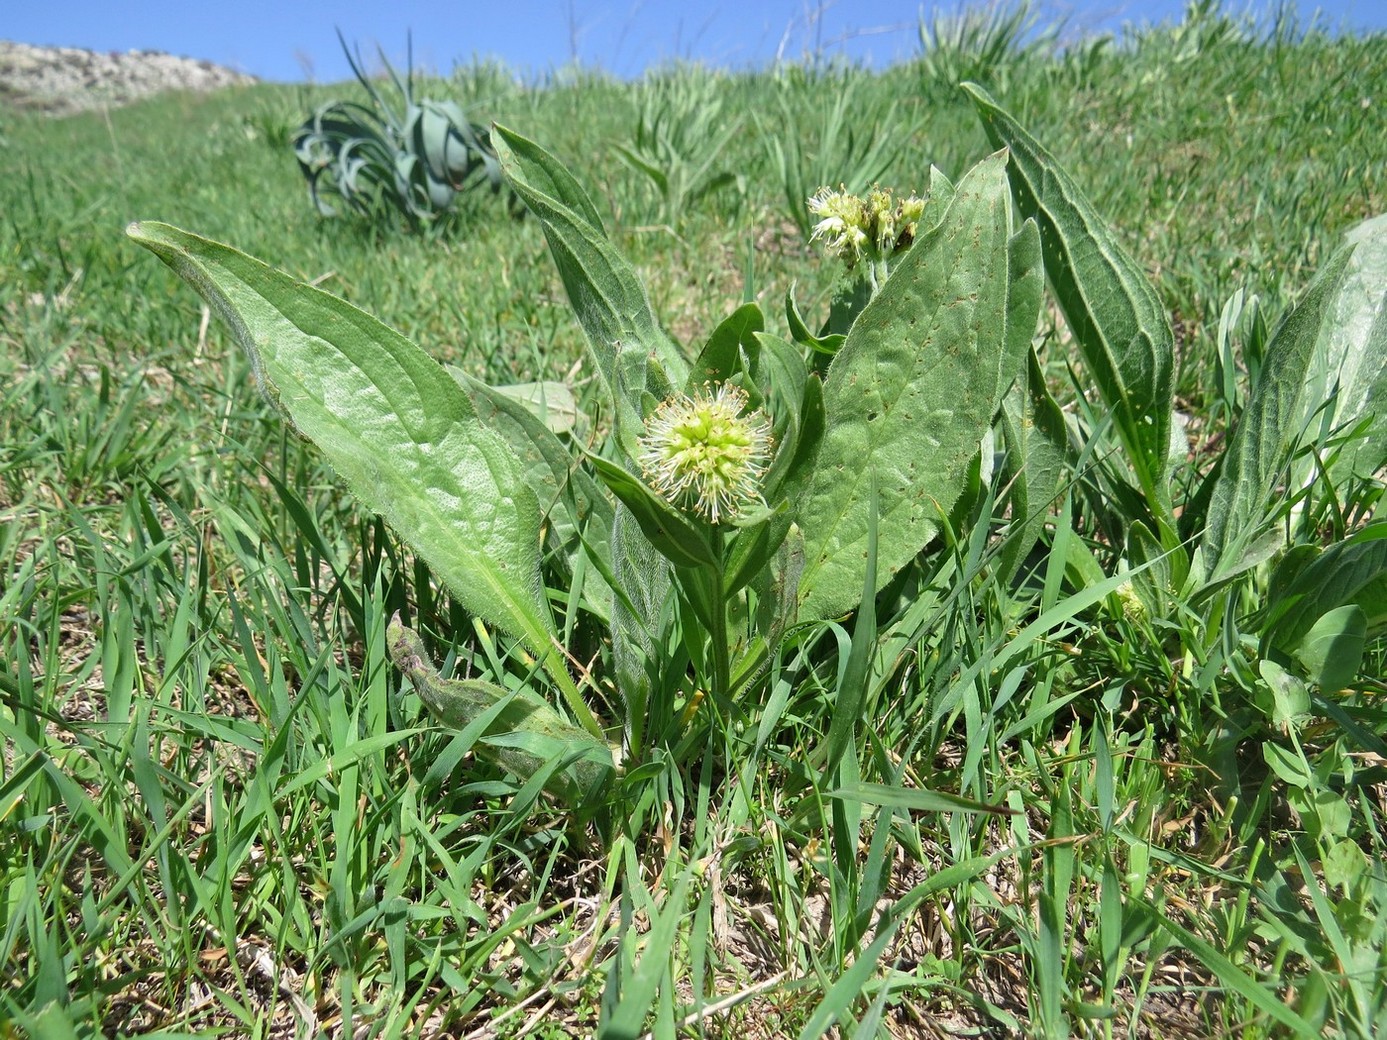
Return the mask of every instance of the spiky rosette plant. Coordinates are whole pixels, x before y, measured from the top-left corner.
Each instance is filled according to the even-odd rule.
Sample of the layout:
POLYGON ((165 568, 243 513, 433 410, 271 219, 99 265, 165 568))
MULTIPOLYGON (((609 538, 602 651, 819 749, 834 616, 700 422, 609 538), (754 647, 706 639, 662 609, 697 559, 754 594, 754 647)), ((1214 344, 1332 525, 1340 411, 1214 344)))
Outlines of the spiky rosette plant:
POLYGON ((458 194, 483 183, 495 193, 502 191, 503 180, 487 128, 469 120, 456 102, 414 98, 412 55, 402 77, 381 52, 379 56, 399 96, 399 109, 394 108, 363 70, 361 60, 341 41, 355 76, 369 94, 371 105, 337 100, 322 106, 294 132, 292 144, 315 207, 326 217, 338 213, 333 198, 360 215, 375 219, 393 212, 415 227, 435 226, 452 211, 458 194))

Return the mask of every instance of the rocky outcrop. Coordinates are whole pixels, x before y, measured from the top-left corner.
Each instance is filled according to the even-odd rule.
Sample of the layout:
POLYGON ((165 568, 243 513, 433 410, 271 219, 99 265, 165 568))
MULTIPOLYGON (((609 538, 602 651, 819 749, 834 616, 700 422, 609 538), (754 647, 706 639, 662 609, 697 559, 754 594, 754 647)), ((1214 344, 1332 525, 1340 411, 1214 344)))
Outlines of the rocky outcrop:
POLYGON ((256 78, 206 61, 174 56, 160 51, 133 50, 125 53, 105 53, 76 48, 34 46, 0 40, 0 105, 64 114, 107 106, 121 105, 166 90, 212 90, 226 86, 256 82, 256 78))

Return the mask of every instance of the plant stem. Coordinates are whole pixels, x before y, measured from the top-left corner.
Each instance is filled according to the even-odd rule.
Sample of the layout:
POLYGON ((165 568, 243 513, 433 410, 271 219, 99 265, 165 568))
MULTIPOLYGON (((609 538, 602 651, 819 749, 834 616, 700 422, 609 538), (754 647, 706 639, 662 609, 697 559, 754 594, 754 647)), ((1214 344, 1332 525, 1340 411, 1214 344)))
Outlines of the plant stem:
POLYGON ((876 296, 885 283, 889 275, 888 260, 884 258, 869 261, 868 271, 872 297, 876 296))
POLYGON ((724 536, 720 528, 714 526, 712 532, 713 549, 717 562, 713 569, 712 626, 711 632, 713 673, 712 680, 712 692, 721 697, 730 696, 731 689, 729 647, 727 637, 727 612, 725 590, 724 536))

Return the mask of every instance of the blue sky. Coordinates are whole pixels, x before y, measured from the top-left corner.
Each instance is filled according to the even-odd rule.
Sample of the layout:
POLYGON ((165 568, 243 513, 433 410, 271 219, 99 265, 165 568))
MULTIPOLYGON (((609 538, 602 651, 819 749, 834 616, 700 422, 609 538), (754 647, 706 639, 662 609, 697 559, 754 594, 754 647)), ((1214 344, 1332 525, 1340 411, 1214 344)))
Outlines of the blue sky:
MULTIPOLYGON (((919 0, 462 0, 334 0, 234 0, 226 4, 197 0, 0 0, 0 38, 35 44, 73 46, 105 51, 147 48, 219 62, 268 79, 334 81, 350 76, 335 35, 336 27, 371 56, 379 43, 393 61, 404 59, 406 30, 413 31, 416 64, 444 72, 475 55, 498 58, 521 73, 540 74, 574 59, 623 76, 638 75, 647 65, 678 58, 736 67, 766 62, 779 54, 792 59, 819 49, 878 64, 911 55, 918 47, 919 0)), ((1067 16, 1072 31, 1118 31, 1122 26, 1177 19, 1185 0, 1042 0, 1035 6, 1046 16, 1067 16)), ((1302 22, 1317 9, 1324 25, 1353 31, 1387 30, 1387 0, 1299 0, 1302 22)), ((1228 11, 1267 14, 1274 0, 1231 0, 1228 11)), ((959 10, 959 0, 937 4, 946 13, 959 10)), ((928 16, 937 5, 928 0, 922 5, 928 16)))

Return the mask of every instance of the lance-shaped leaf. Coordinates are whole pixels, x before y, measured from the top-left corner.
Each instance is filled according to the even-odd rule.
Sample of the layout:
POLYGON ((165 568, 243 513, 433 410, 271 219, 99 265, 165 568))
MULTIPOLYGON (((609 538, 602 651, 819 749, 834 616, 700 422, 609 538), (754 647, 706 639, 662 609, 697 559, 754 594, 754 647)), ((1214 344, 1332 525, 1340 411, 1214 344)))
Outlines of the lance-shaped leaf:
POLYGON ((649 728, 659 729, 664 723, 661 718, 652 718, 651 703, 655 687, 652 672, 659 657, 655 648, 663 642, 662 621, 671 587, 670 564, 641 532, 631 512, 618 505, 612 529, 611 553, 615 587, 619 590, 614 596, 611 613, 612 657, 617 687, 623 702, 627 754, 638 757, 644 753, 649 728))
POLYGON ((1370 477, 1387 462, 1387 213, 1359 224, 1344 237, 1350 256, 1322 336, 1325 341, 1317 355, 1320 365, 1310 373, 1315 382, 1309 397, 1334 395, 1334 414, 1330 428, 1342 429, 1370 416, 1371 421, 1360 437, 1337 453, 1329 469, 1332 481, 1336 486, 1353 476, 1370 477))
POLYGON ((1006 330, 1025 325, 1012 294, 1013 277, 1030 298, 1032 329, 1040 308, 1036 279, 1019 277, 1018 258, 1034 255, 1035 226, 1028 221, 1012 245, 1010 197, 1005 176, 1005 151, 978 164, 963 180, 940 223, 919 239, 855 322, 829 370, 824 389, 827 430, 812 473, 797 501, 797 521, 805 539, 805 566, 800 582, 802 620, 833 615, 857 605, 863 588, 870 515, 870 487, 878 491, 878 588, 920 551, 938 531, 937 519, 954 505, 967 486, 968 471, 1013 374, 1003 374, 1004 359, 1013 355, 1006 330))
POLYGON ((643 481, 616 464, 589 453, 587 457, 600 478, 629 511, 653 546, 663 555, 677 566, 696 568, 715 566, 718 560, 705 531, 677 508, 652 491, 643 481))
POLYGON ((1387 461, 1387 217, 1379 217, 1353 228, 1342 247, 1322 266, 1305 296, 1284 318, 1273 335, 1248 406, 1241 415, 1211 497, 1203 546, 1210 573, 1217 575, 1216 564, 1226 556, 1225 567, 1237 563, 1240 548, 1263 530, 1275 510, 1279 484, 1292 492, 1310 478, 1314 459, 1292 460, 1298 445, 1317 428, 1358 432, 1334 457, 1331 485, 1353 474, 1370 475, 1387 461))
POLYGON ((613 774, 613 751, 604 741, 562 719, 547 703, 528 689, 509 690, 482 680, 444 680, 431 663, 419 635, 403 625, 397 612, 387 628, 387 642, 391 660, 410 681, 428 711, 439 723, 462 732, 473 726, 477 743, 472 747, 478 756, 499 765, 523 781, 558 763, 544 783, 545 789, 571 807, 579 807, 597 793, 613 774))
POLYGON ((763 489, 767 502, 776 502, 782 497, 796 498, 810 475, 826 426, 822 382, 817 374, 811 375, 797 346, 777 336, 758 332, 764 383, 767 389, 767 408, 774 417, 773 439, 776 446, 775 456, 764 480, 763 489))
POLYGON ((316 444, 356 497, 384 519, 414 548, 469 611, 521 639, 542 660, 582 722, 597 729, 566 670, 540 580, 540 512, 534 495, 524 482, 521 464, 503 440, 479 421, 466 395, 444 368, 404 337, 341 299, 301 283, 232 248, 159 223, 132 223, 127 233, 166 262, 220 314, 249 355, 261 389, 302 435, 316 444))
POLYGON ((641 395, 647 392, 660 399, 685 382, 689 371, 687 361, 660 327, 635 272, 610 241, 591 200, 559 160, 533 142, 498 125, 492 136, 507 182, 540 222, 574 312, 584 328, 596 367, 606 387, 617 418, 618 433, 629 454, 634 454, 634 441, 641 427, 641 395))
POLYGON ((1062 487, 1068 464, 1067 430, 1062 410, 1047 390, 1037 357, 1029 350, 1025 377, 1017 382, 1004 400, 1000 424, 1004 438, 1012 522, 1011 533, 1002 548, 997 570, 1008 582, 1016 575, 1026 556, 1042 536, 1049 512, 1062 487))
POLYGON ((745 304, 717 326, 695 361, 685 387, 685 393, 693 394, 706 384, 717 384, 732 378, 741 367, 745 352, 757 350, 756 334, 764 330, 764 318, 759 306, 755 302, 745 304))
POLYGON ((1019 211, 1040 226, 1046 273, 1100 395, 1109 409, 1139 484, 1163 524, 1168 494, 1165 478, 1168 463, 1173 402, 1173 332, 1158 295, 1135 260, 1122 247, 1099 214, 1058 162, 980 88, 966 83, 962 88, 972 97, 992 144, 1010 150, 1008 174, 1019 211))

